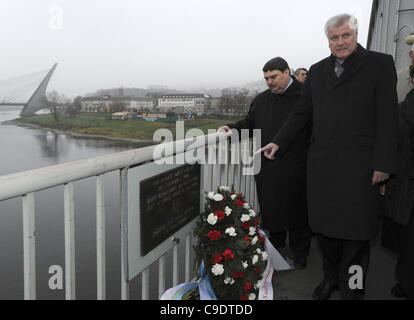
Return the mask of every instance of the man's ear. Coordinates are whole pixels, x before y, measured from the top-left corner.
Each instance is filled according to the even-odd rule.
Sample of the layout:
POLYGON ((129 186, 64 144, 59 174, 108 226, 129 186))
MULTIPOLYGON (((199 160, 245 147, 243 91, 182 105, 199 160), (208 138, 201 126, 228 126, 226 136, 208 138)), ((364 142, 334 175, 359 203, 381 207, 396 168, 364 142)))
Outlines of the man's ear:
POLYGON ((288 75, 290 75, 290 69, 288 68, 287 67, 283 73, 284 73, 288 75))
POLYGON ((414 57, 414 51, 412 50, 410 50, 409 52, 409 56, 412 60, 414 57))

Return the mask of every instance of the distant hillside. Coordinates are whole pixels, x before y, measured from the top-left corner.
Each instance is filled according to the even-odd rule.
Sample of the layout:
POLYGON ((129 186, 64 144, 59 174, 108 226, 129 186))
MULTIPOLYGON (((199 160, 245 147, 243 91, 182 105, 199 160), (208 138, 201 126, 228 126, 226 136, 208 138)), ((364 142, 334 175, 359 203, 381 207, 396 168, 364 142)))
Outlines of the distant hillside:
POLYGON ((96 92, 85 94, 86 97, 95 96, 102 96, 106 95, 115 96, 123 96, 144 97, 148 95, 146 94, 155 93, 163 94, 168 93, 184 93, 183 91, 175 90, 177 89, 159 88, 150 89, 134 88, 112 88, 108 89, 101 89, 96 91, 96 92))
MULTIPOLYGON (((101 89, 96 91, 96 92, 85 94, 85 97, 110 95, 111 96, 123 96, 144 97, 150 94, 159 93, 157 94, 178 93, 204 93, 210 96, 215 97, 221 97, 222 90, 226 88, 221 88, 203 89, 202 92, 199 90, 184 90, 171 89, 166 87, 158 86, 151 86, 147 89, 137 88, 119 88, 101 89)), ((262 80, 250 82, 240 87, 234 87, 237 89, 245 88, 249 90, 249 95, 254 95, 267 89, 266 83, 262 80)))

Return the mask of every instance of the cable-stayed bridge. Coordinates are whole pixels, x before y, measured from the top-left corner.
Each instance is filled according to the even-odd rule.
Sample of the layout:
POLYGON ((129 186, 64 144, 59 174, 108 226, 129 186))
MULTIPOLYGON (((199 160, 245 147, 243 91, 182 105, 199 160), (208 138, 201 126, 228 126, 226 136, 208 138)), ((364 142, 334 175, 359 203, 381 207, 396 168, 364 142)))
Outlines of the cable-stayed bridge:
POLYGON ((30 115, 44 108, 45 108, 46 94, 46 90, 51 77, 56 69, 57 63, 55 63, 52 68, 16 77, 10 79, 0 80, 0 106, 24 106, 20 114, 22 116, 30 115))

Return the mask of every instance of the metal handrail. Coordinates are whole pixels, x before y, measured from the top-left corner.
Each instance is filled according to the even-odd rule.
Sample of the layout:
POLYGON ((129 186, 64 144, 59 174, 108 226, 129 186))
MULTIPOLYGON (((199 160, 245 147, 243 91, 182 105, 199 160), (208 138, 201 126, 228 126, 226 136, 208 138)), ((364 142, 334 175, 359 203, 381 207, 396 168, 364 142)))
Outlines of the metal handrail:
POLYGON ((194 138, 175 141, 165 143, 165 147, 166 153, 162 156, 153 154, 158 145, 105 155, 92 158, 65 163, 48 167, 21 172, 0 177, 0 201, 16 197, 61 185, 71 182, 132 166, 142 164, 150 161, 154 161, 186 151, 190 151, 210 144, 224 141, 228 138, 223 133, 218 133, 194 138))

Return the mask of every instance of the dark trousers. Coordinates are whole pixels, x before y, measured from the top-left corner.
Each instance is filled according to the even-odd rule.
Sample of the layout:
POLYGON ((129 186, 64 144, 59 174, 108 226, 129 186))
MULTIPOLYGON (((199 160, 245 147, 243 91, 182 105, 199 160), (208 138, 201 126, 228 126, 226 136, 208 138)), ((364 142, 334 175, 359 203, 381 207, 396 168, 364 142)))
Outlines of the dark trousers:
POLYGON ((294 259, 301 260, 306 259, 309 253, 312 234, 310 229, 307 225, 301 227, 291 228, 287 231, 283 231, 275 233, 271 233, 270 238, 273 245, 278 249, 286 247, 287 232, 289 237, 289 246, 291 251, 294 259))
POLYGON ((324 275, 324 280, 334 284, 339 284, 339 292, 342 299, 363 299, 364 295, 365 282, 366 274, 368 270, 370 253, 370 240, 349 240, 330 238, 319 234, 317 237, 322 258, 324 275), (355 273, 349 273, 350 266, 360 266, 363 273, 363 289, 351 289, 349 285, 349 280, 355 273))

